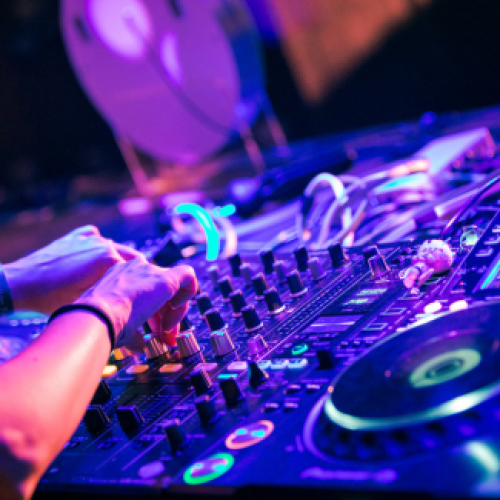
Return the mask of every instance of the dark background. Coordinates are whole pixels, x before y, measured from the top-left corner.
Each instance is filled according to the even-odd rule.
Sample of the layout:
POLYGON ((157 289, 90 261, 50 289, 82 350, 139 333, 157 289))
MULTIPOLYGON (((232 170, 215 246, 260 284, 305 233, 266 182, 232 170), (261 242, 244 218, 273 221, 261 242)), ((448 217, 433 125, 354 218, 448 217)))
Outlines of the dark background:
MULTIPOLYGON (((278 43, 266 43, 264 50, 269 95, 289 139, 293 140, 346 129, 415 118, 427 111, 463 110, 500 103, 500 2, 496 0, 435 0, 432 5, 395 33, 379 49, 318 105, 308 106, 300 96, 278 43)), ((79 175, 106 175, 111 178, 125 174, 125 167, 108 127, 88 102, 69 65, 60 36, 57 0, 1 0, 0 5, 0 205, 13 207, 40 206, 60 198, 68 180, 79 175)))

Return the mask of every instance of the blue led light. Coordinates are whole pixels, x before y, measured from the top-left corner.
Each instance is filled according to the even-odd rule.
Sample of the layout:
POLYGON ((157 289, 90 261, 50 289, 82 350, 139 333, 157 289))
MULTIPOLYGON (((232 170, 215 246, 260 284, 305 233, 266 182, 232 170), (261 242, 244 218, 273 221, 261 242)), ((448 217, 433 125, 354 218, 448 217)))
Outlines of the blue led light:
POLYGON ((236 436, 237 435, 243 435, 247 434, 247 430, 244 428, 240 428, 235 431, 236 436))
POLYGON ((252 431, 251 434, 254 437, 258 437, 258 438, 267 436, 265 430, 254 430, 256 431, 252 431))

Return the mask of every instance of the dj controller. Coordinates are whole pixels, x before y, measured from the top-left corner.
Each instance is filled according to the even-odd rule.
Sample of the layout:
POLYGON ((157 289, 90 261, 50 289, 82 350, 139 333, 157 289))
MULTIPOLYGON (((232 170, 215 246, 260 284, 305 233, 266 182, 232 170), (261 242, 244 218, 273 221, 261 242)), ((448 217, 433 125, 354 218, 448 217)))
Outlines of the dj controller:
MULTIPOLYGON (((428 243, 410 242, 343 248, 338 243, 321 252, 299 247, 290 252, 266 251, 253 256, 236 254, 229 258, 208 263, 202 255, 184 260, 195 268, 200 286, 177 338, 177 348, 169 351, 148 337, 144 355, 134 355, 125 349, 115 350, 103 372, 102 379, 79 427, 41 479, 35 498, 81 498, 260 497, 314 495, 318 498, 412 498, 411 494, 453 497, 500 495, 500 257, 500 208, 493 204, 479 209, 475 234, 465 242, 461 231, 446 240, 454 260, 448 270, 434 275, 420 286, 406 287, 401 274, 415 263, 428 243)), ((19 349, 43 330, 45 318, 31 315, 2 318, 2 340, 19 349)))

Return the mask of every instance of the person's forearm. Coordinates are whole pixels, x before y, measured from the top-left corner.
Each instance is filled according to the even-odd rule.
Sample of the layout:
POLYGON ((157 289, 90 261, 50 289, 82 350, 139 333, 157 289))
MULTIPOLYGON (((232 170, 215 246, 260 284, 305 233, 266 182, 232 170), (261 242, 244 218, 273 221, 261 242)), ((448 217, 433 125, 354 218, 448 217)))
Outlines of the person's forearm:
POLYGON ((0 470, 7 472, 14 485, 26 499, 31 496, 41 475, 71 436, 81 419, 98 383, 109 354, 110 344, 106 324, 91 312, 73 311, 55 318, 32 344, 19 355, 0 367, 0 470))

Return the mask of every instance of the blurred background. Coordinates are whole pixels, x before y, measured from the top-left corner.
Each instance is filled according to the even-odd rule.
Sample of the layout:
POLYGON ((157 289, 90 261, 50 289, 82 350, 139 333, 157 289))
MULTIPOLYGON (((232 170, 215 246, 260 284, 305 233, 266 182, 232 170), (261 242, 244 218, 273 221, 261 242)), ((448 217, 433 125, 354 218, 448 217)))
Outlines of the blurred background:
MULTIPOLYGON (((277 116, 289 141, 384 123, 414 119, 428 111, 439 112, 488 106, 500 102, 500 3, 496 0, 260 0, 245 0, 261 34, 267 91, 277 116)), ((84 93, 71 67, 62 41, 57 0, 1 0, 0 5, 0 215, 5 219, 20 211, 35 209, 50 219, 52 211, 88 199, 112 200, 131 190, 131 179, 111 131, 84 93)))

